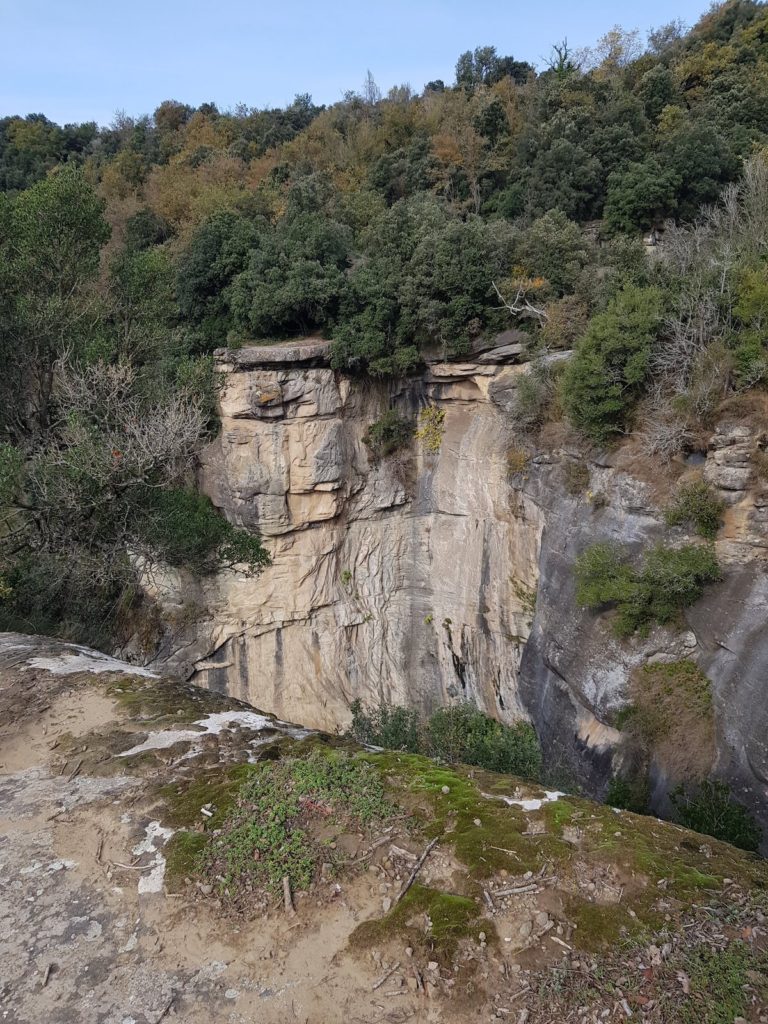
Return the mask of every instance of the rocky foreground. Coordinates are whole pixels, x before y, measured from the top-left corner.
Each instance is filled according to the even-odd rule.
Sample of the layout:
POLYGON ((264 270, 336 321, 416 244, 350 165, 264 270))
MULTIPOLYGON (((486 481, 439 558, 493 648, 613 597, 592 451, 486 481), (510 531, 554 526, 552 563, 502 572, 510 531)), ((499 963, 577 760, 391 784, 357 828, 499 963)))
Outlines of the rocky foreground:
POLYGON ((227 697, 163 679, 84 648, 5 633, 0 638, 0 1010, 2 1020, 28 1024, 135 1024, 233 1022, 453 1022, 507 1020, 522 1024, 571 1021, 768 1022, 768 869, 764 861, 684 829, 474 769, 450 769, 418 757, 370 751, 278 721, 227 697))

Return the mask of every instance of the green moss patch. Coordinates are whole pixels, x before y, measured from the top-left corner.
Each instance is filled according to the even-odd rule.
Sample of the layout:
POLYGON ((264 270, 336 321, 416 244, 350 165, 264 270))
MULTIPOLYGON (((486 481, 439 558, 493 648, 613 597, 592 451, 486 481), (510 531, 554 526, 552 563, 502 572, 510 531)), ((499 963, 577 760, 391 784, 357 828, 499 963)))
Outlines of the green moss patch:
POLYGON ((386 753, 367 756, 371 761, 410 804, 427 837, 441 836, 443 843, 451 845, 457 858, 465 865, 473 879, 487 878, 503 869, 515 874, 538 869, 550 859, 568 859, 569 846, 551 835, 523 836, 528 826, 528 819, 522 809, 484 795, 497 786, 494 796, 509 795, 512 782, 480 769, 441 766, 420 755, 386 753))
POLYGON ((152 726, 190 723, 212 713, 241 708, 248 711, 252 709, 227 696, 193 686, 166 679, 155 679, 133 676, 120 676, 109 681, 105 687, 106 695, 116 700, 123 711, 135 722, 152 726))
POLYGON ((731 1024, 737 1018, 747 1016, 749 1008, 748 988, 751 984, 762 1001, 768 999, 768 954, 751 949, 744 942, 736 941, 724 950, 701 946, 684 957, 683 967, 690 981, 690 998, 678 1008, 678 1020, 683 1024, 731 1024))
POLYGON ((636 938, 647 929, 647 923, 635 912, 633 917, 625 903, 602 903, 588 902, 578 897, 573 897, 566 902, 566 913, 570 921, 577 927, 572 937, 572 943, 581 950, 594 951, 612 946, 622 939, 636 938))
POLYGON ((398 904, 381 919, 365 922, 356 929, 351 939, 352 946, 369 948, 394 939, 398 941, 404 940, 414 949, 433 956, 440 962, 447 962, 454 956, 460 940, 470 938, 478 940, 480 932, 484 932, 488 942, 497 942, 494 924, 483 917, 480 907, 473 899, 445 892, 415 883, 398 904))

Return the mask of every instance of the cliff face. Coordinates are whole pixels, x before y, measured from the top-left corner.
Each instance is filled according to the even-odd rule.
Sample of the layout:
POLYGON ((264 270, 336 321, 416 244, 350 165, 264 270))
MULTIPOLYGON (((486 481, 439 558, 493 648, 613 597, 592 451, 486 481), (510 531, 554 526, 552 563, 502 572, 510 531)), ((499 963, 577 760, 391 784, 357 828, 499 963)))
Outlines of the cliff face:
MULTIPOLYGON (((687 614, 686 630, 655 629, 648 638, 618 641, 607 618, 577 608, 574 596, 573 559, 587 545, 609 538, 639 551, 670 533, 660 512, 665 494, 653 466, 641 472, 624 451, 587 461, 578 449, 552 445, 524 457, 506 411, 525 365, 518 363, 520 348, 512 339, 464 364, 432 362, 422 377, 392 390, 352 380, 328 368, 326 343, 320 341, 219 353, 219 370, 225 375, 220 436, 204 455, 202 487, 236 524, 257 528, 268 542, 274 564, 255 580, 222 573, 199 594, 194 634, 171 658, 196 682, 314 727, 333 729, 347 725, 351 701, 404 703, 426 711, 450 701, 469 700, 501 720, 530 716, 540 733, 548 763, 593 792, 602 792, 613 769, 629 756, 615 716, 631 699, 632 676, 645 664, 693 659, 711 680, 714 722, 710 767, 765 819, 768 802, 768 631, 764 627, 768 597, 768 500, 750 468, 761 438, 744 423, 723 421, 696 462, 729 505, 716 547, 727 577, 687 614), (391 405, 413 417, 427 403, 445 411, 440 451, 430 455, 415 441, 406 456, 374 461, 362 439, 366 429, 391 405)), ((650 766, 655 805, 663 811, 668 788, 686 774, 684 763, 654 753, 650 766)))
POLYGON ((283 362, 266 362, 263 349, 246 350, 222 357, 221 368, 227 375, 220 437, 204 456, 203 487, 235 522, 257 527, 269 543, 274 565, 256 580, 222 576, 206 597, 212 615, 210 656, 196 666, 195 681, 274 709, 277 714, 331 729, 347 722, 351 700, 401 702, 429 709, 453 699, 468 699, 500 718, 512 719, 526 713, 519 699, 518 670, 532 618, 542 520, 536 505, 513 494, 507 481, 508 430, 490 392, 520 369, 486 363, 433 366, 429 374, 395 394, 358 385, 323 366, 322 347, 305 345, 266 351, 283 362), (391 402, 413 416, 425 402, 437 402, 446 412, 439 454, 417 453, 410 462, 394 459, 373 462, 361 437, 391 402))

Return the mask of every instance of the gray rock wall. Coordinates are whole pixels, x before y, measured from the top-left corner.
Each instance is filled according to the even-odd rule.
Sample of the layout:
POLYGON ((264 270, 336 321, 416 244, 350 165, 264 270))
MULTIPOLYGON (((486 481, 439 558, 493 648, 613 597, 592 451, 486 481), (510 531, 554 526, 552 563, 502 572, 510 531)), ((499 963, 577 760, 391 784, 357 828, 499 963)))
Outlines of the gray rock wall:
MULTIPOLYGON (((270 549, 274 564, 255 580, 224 572, 206 584, 194 636, 188 644, 177 644, 172 659, 194 681, 248 701, 286 719, 329 730, 347 726, 351 701, 404 703, 427 712, 450 701, 469 700, 503 721, 527 716, 536 724, 552 773, 600 795, 623 756, 622 737, 612 723, 627 700, 631 673, 648 661, 693 658, 711 679, 717 731, 717 758, 713 766, 768 824, 768 647, 767 612, 768 496, 753 472, 753 454, 763 439, 744 423, 722 423, 713 434, 703 465, 704 475, 723 496, 728 510, 716 546, 727 577, 686 615, 684 629, 655 629, 648 637, 618 641, 609 618, 576 607, 572 562, 588 544, 611 539, 637 552, 660 539, 683 541, 692 538, 663 524, 658 489, 638 478, 614 455, 588 460, 589 484, 576 496, 564 485, 567 463, 586 460, 578 450, 535 451, 523 470, 510 475, 508 451, 526 446, 510 427, 509 409, 522 372, 520 345, 507 345, 463 364, 433 362, 421 378, 392 389, 354 381, 329 369, 323 342, 305 344, 219 353, 219 369, 226 375, 220 436, 204 455, 202 487, 233 522, 259 530, 270 549), (406 456, 374 462, 362 439, 368 425, 392 404, 413 417, 427 403, 446 412, 440 452, 429 454, 415 441, 406 456)), ((656 807, 663 811, 670 784, 661 766, 653 765, 656 807)), ((183 581, 169 580, 160 596, 173 605, 183 581)))

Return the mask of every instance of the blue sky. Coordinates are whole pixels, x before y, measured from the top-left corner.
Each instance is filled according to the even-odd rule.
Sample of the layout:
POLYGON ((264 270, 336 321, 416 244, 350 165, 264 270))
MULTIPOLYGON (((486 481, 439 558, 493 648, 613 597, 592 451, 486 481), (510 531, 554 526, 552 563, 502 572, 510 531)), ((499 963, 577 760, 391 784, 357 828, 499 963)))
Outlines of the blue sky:
POLYGON ((369 67, 382 90, 407 81, 418 91, 430 78, 452 80, 456 57, 464 50, 491 43, 501 52, 536 63, 548 52, 551 43, 566 37, 573 46, 589 45, 616 23, 643 31, 678 17, 691 25, 707 5, 703 0, 642 0, 539 0, 379 0, 375 2, 336 0, 250 0, 127 0, 0 0, 0 115, 42 112, 58 122, 92 120, 106 125, 120 108, 133 115, 152 111, 162 99, 174 98, 195 105, 211 99, 224 109, 242 101, 250 106, 284 105, 298 92, 310 92, 318 103, 338 101, 345 89, 359 89, 369 67))

